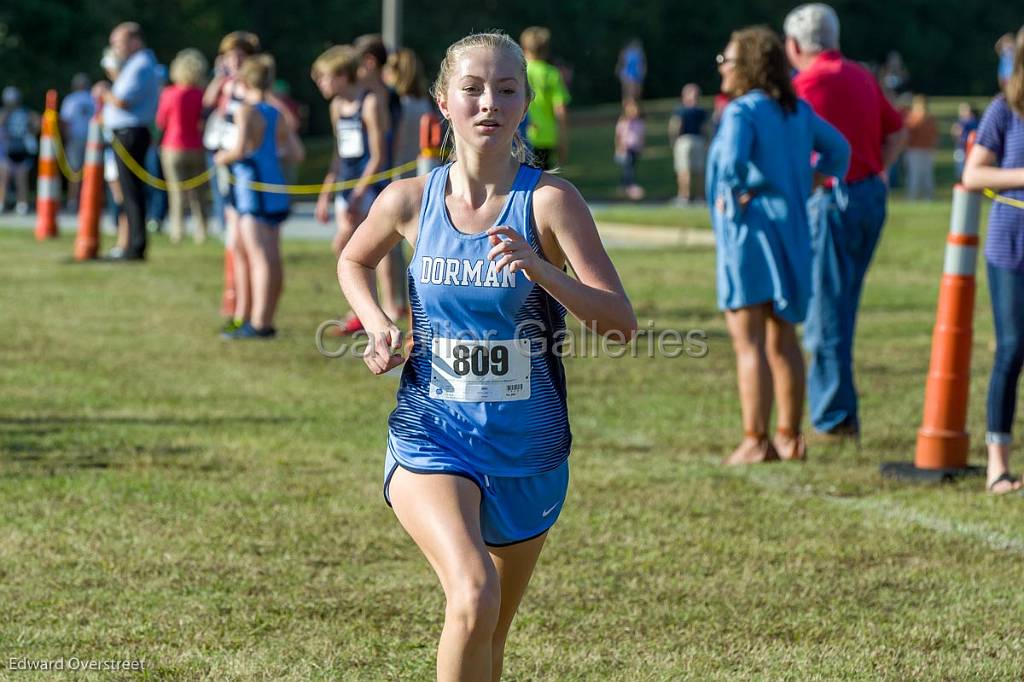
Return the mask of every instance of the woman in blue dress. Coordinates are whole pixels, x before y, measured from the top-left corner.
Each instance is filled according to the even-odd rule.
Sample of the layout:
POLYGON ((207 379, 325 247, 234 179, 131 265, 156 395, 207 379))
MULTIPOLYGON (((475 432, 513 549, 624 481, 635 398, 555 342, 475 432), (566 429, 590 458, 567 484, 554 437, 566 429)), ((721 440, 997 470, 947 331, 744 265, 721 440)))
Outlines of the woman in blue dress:
POLYGON ((796 96, 790 82, 783 44, 775 33, 758 26, 734 32, 726 48, 717 58, 724 93, 734 98, 723 112, 722 121, 709 151, 706 182, 708 202, 716 237, 718 305, 724 312, 735 351, 745 439, 725 461, 730 465, 806 457, 806 446, 800 433, 805 385, 804 365, 795 326, 804 320, 811 292, 811 243, 805 205, 814 183, 845 175, 850 149, 842 135, 796 96), (773 440, 767 437, 773 394, 778 406, 777 430, 773 440))

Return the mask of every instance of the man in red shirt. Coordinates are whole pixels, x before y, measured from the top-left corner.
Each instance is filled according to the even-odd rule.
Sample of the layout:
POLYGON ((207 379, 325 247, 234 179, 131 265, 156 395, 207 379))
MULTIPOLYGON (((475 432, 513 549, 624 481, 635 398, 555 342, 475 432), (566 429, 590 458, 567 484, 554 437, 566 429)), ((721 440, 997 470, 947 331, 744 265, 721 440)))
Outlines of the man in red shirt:
POLYGON ((829 5, 814 3, 799 6, 787 16, 784 26, 787 55, 792 66, 799 72, 793 82, 797 95, 806 100, 816 112, 842 133, 851 146, 851 160, 848 173, 841 183, 822 183, 809 200, 808 213, 814 250, 812 299, 805 324, 805 344, 811 356, 808 374, 808 395, 812 425, 819 433, 837 437, 859 437, 860 425, 852 364, 855 323, 863 282, 885 221, 887 191, 884 172, 897 158, 907 138, 901 115, 888 103, 875 79, 866 69, 844 58, 839 51, 839 18, 829 5))

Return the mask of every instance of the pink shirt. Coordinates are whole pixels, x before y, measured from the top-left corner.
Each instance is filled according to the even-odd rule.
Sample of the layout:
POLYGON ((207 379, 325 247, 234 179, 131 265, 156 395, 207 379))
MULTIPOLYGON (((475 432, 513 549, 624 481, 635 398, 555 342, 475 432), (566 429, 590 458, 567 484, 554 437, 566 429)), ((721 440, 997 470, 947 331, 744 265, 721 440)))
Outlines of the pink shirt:
POLYGON ((156 126, 164 131, 161 147, 174 150, 193 150, 202 149, 202 89, 192 86, 171 85, 162 90, 156 116, 156 126))
POLYGON ((885 137, 903 127, 902 116, 890 105, 871 73, 857 64, 843 58, 838 51, 831 50, 821 53, 811 66, 792 79, 796 94, 808 102, 814 111, 840 131, 851 147, 851 158, 846 182, 855 182, 883 172, 882 147, 885 137))
POLYGON ((626 150, 635 151, 643 150, 645 133, 644 121, 640 118, 628 118, 622 117, 617 121, 616 128, 616 136, 617 144, 626 150))

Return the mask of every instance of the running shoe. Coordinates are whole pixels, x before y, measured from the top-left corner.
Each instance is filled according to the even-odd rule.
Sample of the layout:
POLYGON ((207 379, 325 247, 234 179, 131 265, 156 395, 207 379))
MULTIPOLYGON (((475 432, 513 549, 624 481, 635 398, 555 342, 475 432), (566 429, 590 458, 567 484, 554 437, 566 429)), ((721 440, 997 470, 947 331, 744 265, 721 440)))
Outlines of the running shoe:
POLYGON ((358 318, 353 316, 344 321, 343 325, 331 325, 326 331, 327 335, 333 337, 340 337, 353 335, 364 330, 364 326, 358 318))
POLYGON ((261 329, 253 327, 250 322, 246 321, 234 331, 222 333, 222 338, 229 340, 238 340, 259 339, 268 340, 276 337, 276 329, 272 327, 261 329))
POLYGON ((241 327, 244 322, 235 318, 229 318, 221 328, 221 333, 231 333, 235 331, 241 327))

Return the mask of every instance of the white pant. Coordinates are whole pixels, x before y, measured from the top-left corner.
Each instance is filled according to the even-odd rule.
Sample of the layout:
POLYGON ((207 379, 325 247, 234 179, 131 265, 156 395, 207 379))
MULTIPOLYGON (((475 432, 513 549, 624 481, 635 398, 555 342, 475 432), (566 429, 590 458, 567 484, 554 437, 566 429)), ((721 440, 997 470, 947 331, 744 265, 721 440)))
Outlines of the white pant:
POLYGON ((906 198, 911 199, 932 199, 934 194, 934 150, 924 149, 907 149, 905 153, 906 185, 906 198))

